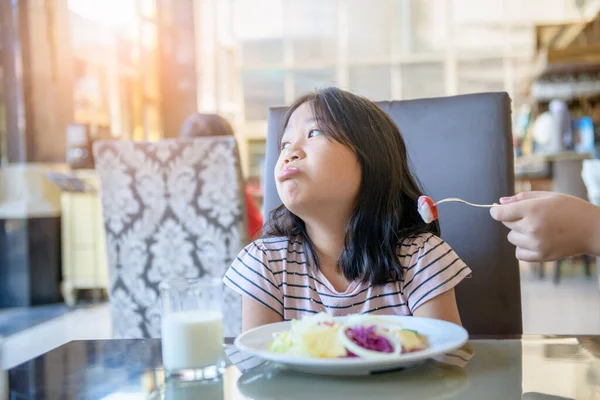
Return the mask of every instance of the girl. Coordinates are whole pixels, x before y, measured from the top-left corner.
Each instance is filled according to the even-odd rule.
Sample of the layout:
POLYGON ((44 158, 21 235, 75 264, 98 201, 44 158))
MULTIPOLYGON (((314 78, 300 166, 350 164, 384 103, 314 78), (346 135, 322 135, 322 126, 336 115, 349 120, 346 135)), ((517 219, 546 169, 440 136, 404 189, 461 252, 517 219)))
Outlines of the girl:
POLYGON ((424 224, 417 211, 417 201, 422 192, 409 169, 405 144, 398 128, 388 115, 369 100, 337 88, 327 88, 301 97, 290 107, 284 119, 280 155, 274 171, 278 193, 284 204, 272 212, 266 224, 264 238, 252 243, 242 250, 224 277, 224 283, 242 295, 242 323, 244 331, 264 324, 297 318, 323 311, 335 316, 359 313, 411 315, 443 319, 457 324, 461 323, 455 299, 454 287, 470 274, 470 270, 447 244, 439 238, 439 223, 424 224))

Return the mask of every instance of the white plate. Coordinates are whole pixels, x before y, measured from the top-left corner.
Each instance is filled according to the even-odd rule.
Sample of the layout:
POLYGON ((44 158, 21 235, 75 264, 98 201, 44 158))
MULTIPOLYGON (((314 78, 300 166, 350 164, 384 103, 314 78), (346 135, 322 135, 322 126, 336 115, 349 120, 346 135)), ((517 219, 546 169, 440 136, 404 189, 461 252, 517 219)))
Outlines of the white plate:
MULTIPOLYGON (((324 359, 292 356, 271 352, 268 347, 275 333, 286 331, 290 329, 291 325, 289 321, 265 325, 246 332, 236 338, 235 343, 237 348, 268 361, 275 362, 293 370, 310 373, 333 375, 361 375, 395 369, 411 367, 426 360, 459 348, 468 341, 468 333, 464 328, 445 321, 408 316, 378 316, 399 323, 406 329, 415 330, 428 337, 429 347, 422 351, 400 355, 396 358, 385 360, 367 360, 359 358, 344 358, 324 359)), ((343 321, 346 317, 335 317, 336 320, 343 321)))

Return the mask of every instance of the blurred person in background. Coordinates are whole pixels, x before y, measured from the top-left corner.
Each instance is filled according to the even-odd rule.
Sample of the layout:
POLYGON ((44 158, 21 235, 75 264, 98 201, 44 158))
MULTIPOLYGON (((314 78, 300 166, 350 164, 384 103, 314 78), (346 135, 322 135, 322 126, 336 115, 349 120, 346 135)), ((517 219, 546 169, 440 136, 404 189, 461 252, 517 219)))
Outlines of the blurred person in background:
MULTIPOLYGON (((216 114, 194 114, 187 118, 184 122, 180 130, 180 137, 185 138, 192 138, 206 136, 234 136, 233 128, 226 119, 216 114)), ((262 228, 263 222, 262 216, 253 199, 248 187, 245 183, 244 189, 246 208, 248 223, 248 232, 250 240, 256 239, 262 228)))

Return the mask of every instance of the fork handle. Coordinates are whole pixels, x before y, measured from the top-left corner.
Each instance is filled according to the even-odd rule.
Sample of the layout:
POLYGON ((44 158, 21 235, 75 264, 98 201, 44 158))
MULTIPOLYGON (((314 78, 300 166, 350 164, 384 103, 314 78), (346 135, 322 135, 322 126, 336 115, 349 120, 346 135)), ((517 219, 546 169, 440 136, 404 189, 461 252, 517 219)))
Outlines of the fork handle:
POLYGON ((474 207, 485 208, 490 208, 495 206, 497 205, 490 205, 474 204, 458 198, 447 198, 434 203, 437 205, 448 202, 460 202, 474 207))

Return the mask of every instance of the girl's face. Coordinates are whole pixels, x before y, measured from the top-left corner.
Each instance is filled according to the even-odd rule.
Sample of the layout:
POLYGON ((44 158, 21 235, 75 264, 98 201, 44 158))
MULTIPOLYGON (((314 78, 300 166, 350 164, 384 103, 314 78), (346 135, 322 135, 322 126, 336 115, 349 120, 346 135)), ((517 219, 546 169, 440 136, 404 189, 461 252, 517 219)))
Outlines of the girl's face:
POLYGON ((293 213, 301 218, 326 212, 340 213, 338 212, 351 213, 356 203, 361 182, 361 169, 357 158, 349 148, 329 137, 319 129, 310 104, 306 101, 293 112, 285 129, 281 144, 281 153, 275 167, 275 179, 278 192, 283 204, 293 213))

